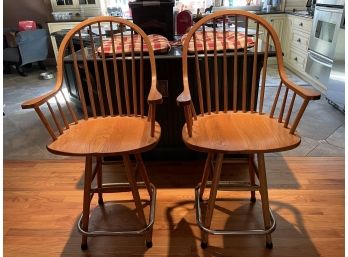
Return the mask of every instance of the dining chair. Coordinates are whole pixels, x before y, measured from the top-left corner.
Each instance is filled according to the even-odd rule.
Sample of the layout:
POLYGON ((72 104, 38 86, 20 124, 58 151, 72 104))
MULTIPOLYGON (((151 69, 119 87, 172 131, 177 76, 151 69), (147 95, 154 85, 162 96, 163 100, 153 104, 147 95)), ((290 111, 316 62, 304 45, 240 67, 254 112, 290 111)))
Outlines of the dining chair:
POLYGON ((186 122, 182 130, 182 138, 187 147, 192 150, 207 153, 206 161, 201 182, 197 186, 195 192, 196 215, 197 222, 202 231, 201 247, 206 248, 208 244, 208 234, 221 235, 266 235, 266 248, 273 248, 271 236, 276 227, 276 222, 269 206, 265 160, 265 154, 293 149, 299 145, 301 140, 296 129, 310 100, 316 100, 320 98, 320 94, 310 89, 297 85, 289 80, 286 74, 283 61, 281 47, 277 34, 270 24, 261 17, 252 13, 240 10, 224 10, 207 16, 198 21, 184 37, 182 55, 183 91, 177 98, 177 102, 183 107, 186 122), (260 229, 230 230, 220 230, 211 228, 213 213, 218 190, 224 190, 251 191, 251 202, 256 202, 255 191, 259 191, 261 198, 264 227, 260 229), (246 157, 249 169, 248 181, 240 182, 227 180, 220 181, 223 160, 226 155, 231 156, 236 155, 246 157), (280 79, 280 83, 276 92, 270 96, 274 99, 272 106, 266 106, 265 98, 272 88, 266 87, 266 79, 269 72, 268 63, 275 62, 280 79), (204 218, 201 209, 204 191, 210 185, 210 191, 204 218), (210 182, 209 176, 213 177, 210 182))
POLYGON ((27 101, 22 104, 23 109, 33 108, 37 113, 52 139, 47 146, 48 151, 54 154, 69 156, 80 156, 85 158, 83 205, 83 211, 77 225, 79 231, 82 235, 81 249, 87 249, 87 237, 102 236, 145 235, 146 247, 152 247, 152 230, 154 222, 156 193, 156 189, 149 179, 141 154, 154 148, 159 140, 161 132, 160 126, 155 119, 156 105, 162 102, 162 97, 156 88, 157 78, 155 61, 153 48, 146 34, 137 26, 129 21, 114 17, 95 17, 80 23, 67 33, 60 45, 57 62, 57 80, 53 90, 43 95, 27 101), (94 194, 98 193, 98 201, 100 208, 104 208, 103 193, 120 192, 126 190, 131 191, 135 204, 136 212, 142 227, 136 230, 119 231, 89 230, 90 206, 94 194), (103 157, 120 156, 124 165, 128 183, 103 183, 102 176, 103 157), (78 109, 74 107, 63 93, 64 71, 69 66, 73 68, 73 73, 77 86, 80 103, 78 109), (139 192, 139 187, 145 187, 149 195, 150 201, 149 221, 146 221, 142 203, 139 192), (137 174, 141 175, 144 182, 137 182, 137 174), (95 179, 97 185, 91 184, 95 179))

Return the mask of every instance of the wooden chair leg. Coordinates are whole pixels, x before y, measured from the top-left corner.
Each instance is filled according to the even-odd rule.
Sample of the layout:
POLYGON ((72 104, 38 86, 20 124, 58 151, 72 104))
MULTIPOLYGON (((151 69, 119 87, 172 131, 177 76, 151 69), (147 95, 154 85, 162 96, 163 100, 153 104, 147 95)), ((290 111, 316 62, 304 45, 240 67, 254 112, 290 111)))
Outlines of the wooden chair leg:
POLYGON ((152 193, 151 187, 150 185, 150 181, 147 172, 146 168, 142 159, 141 154, 136 154, 135 156, 138 163, 140 172, 142 177, 145 184, 150 197, 151 197, 152 193))
MULTIPOLYGON (((263 217, 264 221, 265 229, 269 229, 271 225, 271 221, 268 196, 268 191, 266 173, 265 162, 263 153, 259 153, 257 154, 258 160, 259 179, 260 185, 260 192, 262 204, 263 217)), ((266 237, 266 247, 270 249, 273 247, 271 234, 267 234, 266 237)))
MULTIPOLYGON (((102 189, 102 159, 101 157, 97 157, 97 168, 96 166, 97 172, 97 183, 98 189, 102 189)), ((103 205, 104 203, 103 198, 103 194, 100 190, 98 193, 98 203, 99 205, 103 205)))
MULTIPOLYGON (((88 231, 89 220, 90 208, 90 199, 91 201, 90 195, 92 175, 92 156, 86 156, 85 166, 84 183, 83 207, 83 211, 82 226, 83 230, 88 231)), ((82 238, 81 249, 85 251, 88 247, 87 242, 87 236, 83 235, 82 238)))
MULTIPOLYGON (((250 183, 253 187, 255 184, 255 172, 253 162, 254 155, 250 153, 248 162, 249 170, 250 183)), ((251 191, 251 196, 250 201, 254 203, 256 202, 256 200, 255 191, 251 191)))
MULTIPOLYGON (((220 178, 222 166, 222 163, 224 154, 220 153, 218 153, 216 159, 215 167, 212 180, 212 184, 206 212, 205 221, 205 227, 210 228, 211 224, 214 207, 217 194, 217 190, 219 185, 220 178)), ((203 232, 201 245, 202 249, 207 247, 208 239, 208 233, 204 232, 203 232)))
MULTIPOLYGON (((122 155, 125 167, 127 178, 130 185, 136 208, 138 215, 139 218, 143 226, 146 226, 146 221, 140 197, 138 188, 135 177, 135 171, 132 167, 132 165, 128 155, 122 155)), ((152 233, 147 233, 146 236, 146 245, 151 247, 152 245, 152 233)))
POLYGON ((207 181, 209 177, 212 167, 211 163, 214 156, 214 154, 212 153, 208 153, 208 155, 205 164, 204 168, 203 175, 200 188, 200 193, 199 197, 201 201, 202 200, 207 181))

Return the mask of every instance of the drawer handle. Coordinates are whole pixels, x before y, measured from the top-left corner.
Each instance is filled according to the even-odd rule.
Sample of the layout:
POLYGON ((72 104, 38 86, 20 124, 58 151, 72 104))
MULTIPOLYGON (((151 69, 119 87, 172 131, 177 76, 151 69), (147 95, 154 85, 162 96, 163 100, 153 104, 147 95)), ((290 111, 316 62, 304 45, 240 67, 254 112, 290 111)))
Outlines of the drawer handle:
POLYGON ((300 26, 302 27, 303 25, 302 21, 299 25, 300 26))
POLYGON ((298 37, 297 42, 301 42, 301 39, 299 38, 298 37))
POLYGON ((275 20, 273 19, 269 20, 272 22, 275 20))
POLYGON ((298 59, 296 56, 294 59, 297 63, 298 59))

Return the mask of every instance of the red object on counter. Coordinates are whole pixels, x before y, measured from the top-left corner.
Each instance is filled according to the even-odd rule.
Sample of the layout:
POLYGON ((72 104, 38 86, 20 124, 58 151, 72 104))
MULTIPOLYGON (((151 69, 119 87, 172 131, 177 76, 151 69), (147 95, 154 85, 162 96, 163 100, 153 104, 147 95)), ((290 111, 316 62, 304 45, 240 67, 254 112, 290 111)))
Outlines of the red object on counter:
POLYGON ((36 28, 36 22, 34 21, 19 21, 18 26, 18 30, 20 31, 35 30, 36 28))
POLYGON ((186 33, 188 28, 190 28, 192 25, 192 15, 190 11, 185 10, 185 11, 180 12, 177 16, 177 33, 178 35, 182 35, 186 33))

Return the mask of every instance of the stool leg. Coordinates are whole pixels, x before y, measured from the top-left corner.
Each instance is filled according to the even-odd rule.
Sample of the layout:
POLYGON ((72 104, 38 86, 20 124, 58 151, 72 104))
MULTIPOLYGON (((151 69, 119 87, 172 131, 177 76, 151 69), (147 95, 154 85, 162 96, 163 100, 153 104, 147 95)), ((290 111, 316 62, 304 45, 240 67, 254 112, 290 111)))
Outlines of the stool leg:
POLYGON ((202 200, 207 181, 209 177, 212 167, 211 163, 214 156, 214 154, 209 152, 205 163, 204 172, 203 170, 203 175, 200 188, 200 192, 199 199, 202 200))
MULTIPOLYGON (((224 156, 222 153, 218 153, 217 155, 214 172, 213 175, 212 184, 208 201, 208 205, 207 207, 205 219, 205 227, 210 228, 211 224, 214 207, 217 194, 217 190, 219 185, 220 178, 222 166, 223 156, 224 156)), ((202 249, 207 247, 208 239, 208 234, 205 232, 203 232, 201 245, 202 249)))
MULTIPOLYGON (((259 178, 260 186, 260 192, 262 204, 263 217, 264 221, 265 229, 266 229, 270 228, 271 224, 271 219, 269 209, 268 191, 265 164, 264 155, 263 153, 259 153, 257 154, 258 160, 259 178)), ((266 236, 266 247, 270 249, 273 247, 271 235, 269 234, 267 235, 266 236)))
MULTIPOLYGON (((90 199, 91 201, 90 194, 92 174, 92 156, 86 156, 85 167, 84 182, 84 186, 83 207, 83 213, 82 224, 82 228, 84 231, 88 231, 89 218, 90 208, 90 199)), ((83 235, 82 238, 81 248, 82 250, 86 250, 88 248, 87 243, 87 236, 83 235)))
POLYGON ((135 156, 139 166, 139 169, 145 184, 150 197, 152 196, 152 190, 150 185, 150 181, 148 176, 147 171, 142 159, 141 154, 136 154, 135 156))
MULTIPOLYGON (((97 157, 97 168, 96 166, 97 172, 97 183, 98 189, 102 190, 102 161, 101 157, 97 157)), ((98 193, 98 203, 99 205, 103 205, 104 204, 103 199, 103 194, 100 190, 98 193)))
MULTIPOLYGON (((137 185, 135 178, 135 173, 128 155, 123 155, 123 159, 126 171, 127 178, 130 185, 136 208, 138 215, 139 218, 143 226, 146 226, 146 221, 139 193, 137 185)), ((147 233, 146 236, 146 244, 148 245, 152 244, 152 241, 151 234, 147 233)))
MULTIPOLYGON (((250 183, 253 187, 255 184, 255 173, 253 163, 253 156, 255 155, 251 154, 250 153, 248 162, 249 168, 250 183)), ((256 200, 255 191, 251 191, 251 196, 250 201, 254 203, 256 202, 256 200)))

